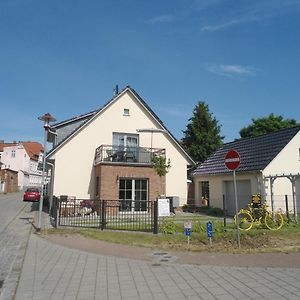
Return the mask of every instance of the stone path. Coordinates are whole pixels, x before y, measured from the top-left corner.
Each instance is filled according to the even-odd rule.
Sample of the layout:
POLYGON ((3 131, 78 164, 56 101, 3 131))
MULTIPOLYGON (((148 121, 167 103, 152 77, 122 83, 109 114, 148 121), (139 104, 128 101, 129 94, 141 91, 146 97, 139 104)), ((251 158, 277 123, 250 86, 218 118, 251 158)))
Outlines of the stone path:
POLYGON ((33 212, 31 212, 31 206, 25 204, 12 221, 6 225, 0 233, 0 300, 8 300, 12 299, 16 289, 21 271, 29 236, 32 226, 32 222, 33 212))
POLYGON ((230 267, 202 266, 162 262, 158 264, 151 262, 91 253, 85 251, 73 249, 51 243, 35 234, 31 234, 29 241, 16 298, 21 300, 38 299, 130 299, 160 299, 223 299, 300 299, 300 268, 273 268, 251 267, 230 267))

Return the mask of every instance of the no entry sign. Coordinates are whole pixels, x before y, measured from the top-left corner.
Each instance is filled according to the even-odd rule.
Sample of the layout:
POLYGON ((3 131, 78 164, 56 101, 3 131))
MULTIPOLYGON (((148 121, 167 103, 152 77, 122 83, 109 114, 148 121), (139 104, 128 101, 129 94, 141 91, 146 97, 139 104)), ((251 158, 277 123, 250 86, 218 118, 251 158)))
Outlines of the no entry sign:
POLYGON ((238 168, 240 164, 240 157, 238 152, 234 150, 229 150, 226 155, 225 158, 225 166, 230 170, 234 170, 238 168))

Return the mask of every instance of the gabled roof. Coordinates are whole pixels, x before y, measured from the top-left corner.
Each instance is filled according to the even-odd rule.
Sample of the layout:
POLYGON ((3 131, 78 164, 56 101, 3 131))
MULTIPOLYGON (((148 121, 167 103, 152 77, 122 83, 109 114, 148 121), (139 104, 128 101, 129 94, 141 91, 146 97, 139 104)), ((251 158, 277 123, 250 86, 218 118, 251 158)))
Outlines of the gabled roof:
POLYGON ((62 126, 64 126, 70 123, 76 122, 82 120, 89 119, 99 111, 99 109, 77 116, 73 117, 69 119, 56 123, 51 125, 51 128, 54 129, 58 128, 62 126))
POLYGON ((58 144, 51 150, 49 152, 46 157, 48 157, 62 146, 65 142, 71 138, 80 130, 87 125, 103 111, 113 103, 119 99, 122 95, 128 91, 134 96, 145 109, 158 123, 161 127, 161 129, 164 129, 177 146, 184 154, 190 162, 190 164, 196 164, 191 157, 190 157, 177 140, 165 126, 159 118, 147 104, 138 94, 134 89, 127 85, 121 92, 116 95, 103 106, 97 110, 63 121, 55 124, 50 127, 53 128, 57 128, 61 126, 66 125, 79 120, 85 120, 80 125, 63 140, 58 144))
POLYGON ((232 172, 227 169, 225 165, 225 156, 229 150, 235 149, 240 154, 240 165, 236 172, 259 171, 265 169, 267 166, 292 139, 300 130, 300 126, 290 128, 280 130, 269 134, 265 134, 257 137, 241 139, 225 144, 220 148, 193 172, 193 176, 206 175, 211 175, 224 174, 232 172))
POLYGON ((37 161, 39 157, 41 151, 42 153, 43 151, 43 147, 40 143, 36 142, 22 142, 22 146, 23 145, 25 150, 30 158, 30 159, 35 160, 37 161))
POLYGON ((19 141, 21 142, 5 143, 0 143, 0 152, 3 152, 3 148, 7 147, 11 147, 21 145, 19 144, 23 145, 24 148, 31 160, 38 160, 40 152, 43 152, 43 147, 40 143, 36 142, 32 142, 28 141, 29 142, 25 142, 19 141))
POLYGON ((3 148, 6 147, 15 146, 19 143, 15 142, 11 143, 7 143, 1 142, 0 145, 0 152, 3 152, 3 148))

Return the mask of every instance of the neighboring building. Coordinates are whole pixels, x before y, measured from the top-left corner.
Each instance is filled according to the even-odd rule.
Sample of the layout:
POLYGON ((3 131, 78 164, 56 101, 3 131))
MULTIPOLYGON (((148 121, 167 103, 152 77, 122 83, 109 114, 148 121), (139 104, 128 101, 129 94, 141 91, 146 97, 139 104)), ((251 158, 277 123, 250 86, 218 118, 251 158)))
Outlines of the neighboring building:
POLYGON ((239 209, 250 203, 252 194, 261 194, 263 200, 274 209, 281 209, 285 212, 285 199, 287 195, 289 209, 297 213, 300 209, 300 126, 291 128, 286 129, 252 138, 241 139, 230 143, 226 143, 211 156, 193 172, 195 188, 195 193, 196 205, 200 206, 202 198, 208 198, 210 206, 222 208, 224 196, 229 216, 235 214, 235 207, 233 181, 233 172, 228 170, 225 165, 225 156, 229 150, 234 149, 240 154, 241 163, 236 172, 238 204, 239 209))
POLYGON ((0 193, 8 193, 17 192, 18 190, 18 173, 19 172, 8 169, 2 169, 2 164, 0 161, 0 193))
POLYGON ((42 160, 43 154, 43 147, 40 143, 36 142, 22 142, 6 143, 2 142, 4 143, 0 143, 0 150, 1 155, 2 169, 7 169, 18 172, 18 189, 21 190, 27 187, 34 187, 41 186, 42 175, 42 171, 37 167, 42 160))
POLYGON ((162 122, 150 108, 132 88, 127 87, 100 109, 81 116, 52 125, 48 137, 56 146, 47 154, 47 160, 52 168, 52 183, 50 187, 51 194, 57 196, 64 195, 84 199, 100 199, 113 200, 117 199, 130 200, 154 200, 160 193, 173 198, 173 201, 180 205, 187 203, 187 168, 194 163, 175 138, 166 128, 162 122), (152 155, 163 156, 170 160, 171 167, 165 177, 159 178, 152 166, 152 155))

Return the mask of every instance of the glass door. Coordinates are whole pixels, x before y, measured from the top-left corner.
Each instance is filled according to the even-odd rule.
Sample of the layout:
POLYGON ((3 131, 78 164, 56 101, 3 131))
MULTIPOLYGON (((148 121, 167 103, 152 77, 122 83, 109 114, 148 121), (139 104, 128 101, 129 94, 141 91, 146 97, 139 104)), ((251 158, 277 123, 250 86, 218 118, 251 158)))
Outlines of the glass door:
POLYGON ((138 135, 133 134, 121 133, 113 133, 113 149, 119 157, 121 157, 123 161, 133 161, 131 162, 137 161, 138 140, 138 135))
POLYGON ((132 212, 147 211, 148 193, 148 179, 119 179, 119 198, 121 202, 120 207, 120 212, 132 212))

